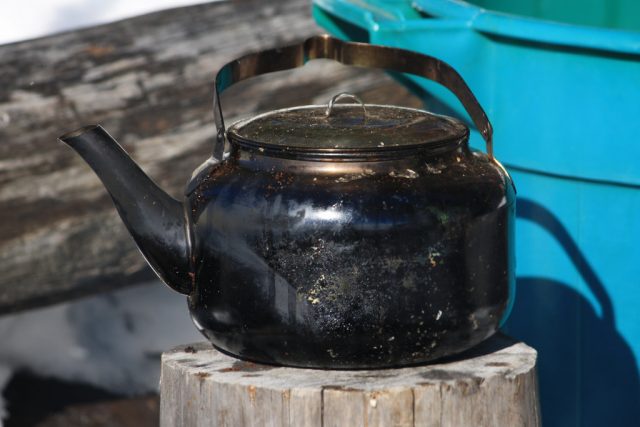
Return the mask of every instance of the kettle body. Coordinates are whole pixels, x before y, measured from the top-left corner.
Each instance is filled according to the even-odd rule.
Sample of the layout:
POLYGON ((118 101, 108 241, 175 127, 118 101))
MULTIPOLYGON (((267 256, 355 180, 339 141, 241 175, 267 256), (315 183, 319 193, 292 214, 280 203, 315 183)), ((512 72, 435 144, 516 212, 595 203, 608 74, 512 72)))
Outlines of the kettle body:
POLYGON ((332 368, 367 368, 397 366, 425 362, 469 348, 494 334, 512 299, 514 276, 513 254, 514 196, 505 174, 484 156, 463 145, 435 159, 422 157, 343 164, 328 163, 305 165, 305 161, 281 161, 235 147, 226 161, 211 167, 210 176, 187 197, 194 237, 195 287, 188 300, 194 322, 204 335, 218 347, 250 360, 296 366, 332 368), (478 174, 481 178, 465 178, 466 173, 478 174))

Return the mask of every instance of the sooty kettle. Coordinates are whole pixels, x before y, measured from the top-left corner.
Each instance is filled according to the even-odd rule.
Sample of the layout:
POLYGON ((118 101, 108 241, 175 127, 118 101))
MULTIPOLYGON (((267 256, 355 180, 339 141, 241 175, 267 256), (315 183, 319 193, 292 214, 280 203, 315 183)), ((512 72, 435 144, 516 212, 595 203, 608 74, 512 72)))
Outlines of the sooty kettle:
POLYGON ((215 79, 214 112, 217 134, 212 156, 194 172, 180 202, 159 189, 100 125, 88 126, 59 137, 92 167, 110 193, 120 215, 148 263, 167 285, 188 296, 188 304, 195 326, 221 351, 252 361, 314 368, 379 368, 423 363, 468 349, 493 334, 507 314, 514 295, 514 187, 509 175, 492 156, 492 129, 486 115, 461 77, 448 65, 436 59, 405 50, 337 40, 327 36, 316 36, 296 45, 246 55, 222 67, 215 79), (325 105, 309 105, 273 111, 232 124, 225 129, 219 94, 234 83, 257 75, 297 67, 315 58, 329 58, 348 65, 384 69, 421 76, 442 84, 457 96, 487 143, 487 154, 468 147, 469 130, 460 120, 419 110, 394 106, 365 104, 352 95, 341 94, 325 105), (351 103, 340 103, 341 98, 351 98, 351 103))

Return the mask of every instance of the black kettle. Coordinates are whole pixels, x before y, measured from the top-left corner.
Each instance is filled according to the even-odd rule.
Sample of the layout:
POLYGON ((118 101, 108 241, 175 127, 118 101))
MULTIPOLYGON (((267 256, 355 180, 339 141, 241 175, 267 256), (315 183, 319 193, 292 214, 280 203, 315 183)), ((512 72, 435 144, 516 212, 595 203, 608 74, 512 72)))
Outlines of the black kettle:
POLYGON ((315 368, 379 368, 423 363, 470 348, 493 334, 508 313, 514 291, 514 186, 508 174, 492 156, 490 122, 468 87, 450 66, 434 58, 403 50, 343 41, 319 35, 300 44, 247 55, 224 66, 216 76, 214 108, 217 135, 212 156, 195 171, 180 202, 172 198, 154 184, 100 125, 89 126, 59 137, 87 161, 104 183, 125 223, 149 264, 167 285, 188 296, 189 309, 196 327, 220 350, 251 361, 315 368), (380 68, 426 77, 447 87, 458 97, 487 142, 487 154, 468 148, 469 129, 459 120, 419 110, 394 106, 365 104, 353 95, 339 94, 326 105, 312 105, 273 111, 235 123, 225 130, 219 94, 233 83, 261 74, 297 67, 315 58, 328 58, 353 66, 380 68), (350 104, 337 102, 350 97, 350 104))

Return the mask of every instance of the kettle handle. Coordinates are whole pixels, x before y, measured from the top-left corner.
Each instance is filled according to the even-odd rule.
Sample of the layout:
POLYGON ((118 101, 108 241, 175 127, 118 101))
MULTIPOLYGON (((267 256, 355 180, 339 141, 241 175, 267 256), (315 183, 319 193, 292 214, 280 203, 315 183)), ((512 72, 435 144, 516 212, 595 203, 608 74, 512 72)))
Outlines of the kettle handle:
POLYGON ((370 68, 379 68, 416 75, 435 81, 450 90, 459 100, 480 132, 486 143, 486 152, 493 159, 492 127, 486 114, 469 88, 460 75, 448 64, 433 57, 406 50, 362 43, 347 42, 325 35, 319 35, 307 39, 301 43, 285 47, 271 49, 249 54, 228 63, 219 70, 215 78, 214 105, 214 118, 217 130, 216 141, 213 154, 215 158, 222 159, 225 147, 225 129, 220 98, 220 94, 233 84, 258 75, 300 67, 310 60, 323 58, 331 59, 346 65, 370 68))

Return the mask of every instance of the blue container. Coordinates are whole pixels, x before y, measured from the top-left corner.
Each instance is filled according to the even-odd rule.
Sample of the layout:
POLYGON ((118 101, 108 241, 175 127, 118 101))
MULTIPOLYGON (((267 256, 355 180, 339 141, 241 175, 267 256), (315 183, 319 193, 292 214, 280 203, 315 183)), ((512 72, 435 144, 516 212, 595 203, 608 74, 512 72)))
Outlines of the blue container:
MULTIPOLYGON (((501 11, 490 11, 459 0, 369 0, 314 0, 315 19, 333 34, 343 38, 415 50, 447 61, 465 78, 494 124, 495 155, 510 170, 518 188, 517 255, 518 284, 514 310, 504 329, 538 349, 543 421, 547 426, 623 426, 640 424, 640 382, 638 364, 640 353, 640 165, 640 2, 625 0, 556 1, 544 0, 487 0, 475 2, 501 11), (561 19, 572 24, 543 20, 538 17, 561 19)), ((446 91, 420 78, 397 76, 424 99, 431 109, 465 118, 462 108, 446 91)), ((472 144, 482 147, 480 135, 472 135, 472 144)))

